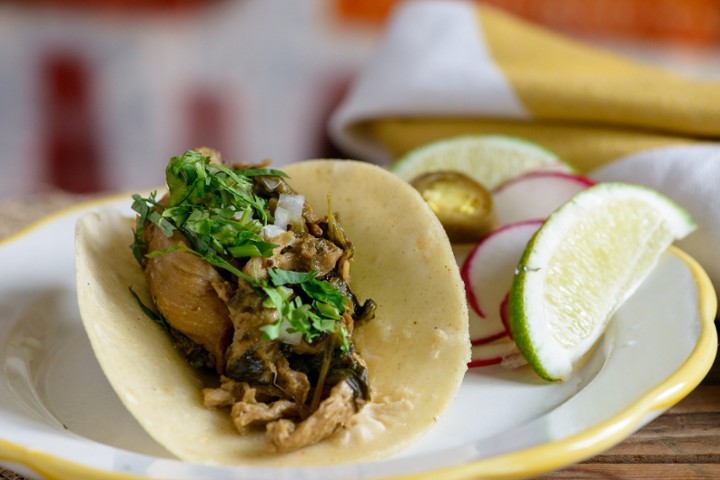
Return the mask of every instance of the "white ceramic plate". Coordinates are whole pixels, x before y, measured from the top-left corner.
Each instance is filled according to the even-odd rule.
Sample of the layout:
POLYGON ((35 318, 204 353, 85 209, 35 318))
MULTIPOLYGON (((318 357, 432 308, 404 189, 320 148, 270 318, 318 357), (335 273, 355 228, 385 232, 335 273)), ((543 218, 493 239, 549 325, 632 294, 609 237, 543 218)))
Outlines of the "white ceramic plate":
POLYGON ((398 476, 427 479, 448 476, 455 478, 523 478, 582 460, 616 444, 688 394, 704 378, 717 352, 717 335, 713 324, 717 300, 707 276, 694 260, 675 248, 665 255, 653 274, 618 312, 602 340, 583 368, 569 382, 552 384, 541 381, 527 368, 512 370, 490 367, 469 371, 456 401, 425 436, 403 453, 379 462, 302 469, 234 468, 187 464, 176 460, 146 434, 118 401, 96 362, 80 321, 75 295, 74 221, 89 209, 117 208, 130 214, 129 195, 65 210, 0 243, 0 464, 34 477, 83 479, 152 478, 194 479, 199 478, 232 479, 361 479, 398 476))

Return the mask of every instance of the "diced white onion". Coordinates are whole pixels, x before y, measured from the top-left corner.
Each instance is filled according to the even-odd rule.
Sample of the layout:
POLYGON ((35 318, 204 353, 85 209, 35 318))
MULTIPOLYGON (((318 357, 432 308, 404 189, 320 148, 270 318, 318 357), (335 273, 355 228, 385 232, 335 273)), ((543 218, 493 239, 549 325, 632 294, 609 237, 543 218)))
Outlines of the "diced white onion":
POLYGON ((282 207, 278 204, 275 210, 274 216, 275 218, 274 225, 286 231, 288 225, 290 224, 290 213, 287 209, 282 207))
MULTIPOLYGON (((276 219, 275 224, 284 228, 288 225, 294 225, 302 223, 302 216, 305 199, 303 195, 295 194, 280 194, 278 200, 275 216, 276 219), (278 215, 277 210, 281 209, 287 211, 287 215, 286 224, 278 223, 278 215)), ((284 218, 281 222, 285 222, 284 218)))
POLYGON ((289 323, 286 321, 284 319, 280 327, 280 331, 278 337, 280 341, 286 344, 293 345, 299 344, 302 339, 302 333, 296 331, 292 333, 288 331, 291 328, 289 323))
POLYGON ((280 179, 276 177, 268 176, 259 176, 260 180, 264 183, 267 189, 271 191, 274 191, 277 186, 279 185, 280 181, 280 179))
POLYGON ((264 240, 268 241, 286 232, 286 230, 281 227, 274 225, 269 224, 262 227, 260 233, 264 240))

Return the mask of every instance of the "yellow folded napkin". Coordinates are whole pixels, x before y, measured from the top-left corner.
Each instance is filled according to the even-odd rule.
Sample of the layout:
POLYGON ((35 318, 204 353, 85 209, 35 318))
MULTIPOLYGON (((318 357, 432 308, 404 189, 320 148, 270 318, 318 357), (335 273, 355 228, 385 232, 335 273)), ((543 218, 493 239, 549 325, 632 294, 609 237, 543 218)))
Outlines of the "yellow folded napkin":
POLYGON ((661 146, 693 143, 720 138, 720 82, 692 79, 654 67, 641 64, 569 39, 476 2, 419 0, 404 3, 395 11, 379 49, 331 120, 329 131, 339 146, 353 155, 380 163, 386 163, 413 147, 434 139, 468 133, 502 133, 519 136, 544 145, 583 172, 620 156, 661 146))
POLYGON ((716 287, 720 288, 720 140, 720 81, 694 79, 636 62, 548 31, 476 2, 444 0, 417 0, 403 3, 395 12, 376 53, 330 121, 330 133, 337 145, 351 156, 385 165, 410 149, 433 140, 463 134, 498 133, 519 136, 544 146, 578 169, 600 180, 620 180, 649 185, 670 196, 687 208, 700 225, 697 231, 679 244, 706 268, 716 287))

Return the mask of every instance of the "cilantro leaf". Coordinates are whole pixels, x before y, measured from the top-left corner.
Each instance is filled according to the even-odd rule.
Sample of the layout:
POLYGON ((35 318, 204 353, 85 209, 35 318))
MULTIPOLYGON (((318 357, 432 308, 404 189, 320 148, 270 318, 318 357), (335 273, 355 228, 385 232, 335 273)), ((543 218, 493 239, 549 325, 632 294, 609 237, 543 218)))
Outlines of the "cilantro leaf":
POLYGON ((309 281, 305 282, 300 285, 303 290, 310 298, 326 304, 334 308, 340 313, 344 311, 346 302, 346 297, 336 288, 328 282, 321 281, 317 279, 314 279, 309 281))
POLYGON ((143 238, 144 236, 144 228, 150 209, 144 198, 137 194, 132 195, 133 200, 132 209, 139 214, 136 219, 136 225, 134 231, 134 240, 130 247, 137 262, 142 265, 143 252, 146 250, 147 246, 143 238))
MULTIPOLYGON (((189 150, 183 154, 171 158, 166 169, 166 180, 169 190, 169 206, 165 208, 159 205, 153 196, 144 200, 141 196, 133 196, 134 202, 133 207, 138 214, 135 240, 132 246, 134 256, 141 264, 142 253, 147 247, 143 241, 144 226, 149 220, 169 236, 177 229, 190 241, 192 249, 201 257, 219 267, 237 273, 230 266, 229 259, 257 256, 269 257, 277 246, 264 240, 260 234, 261 229, 270 219, 266 200, 254 194, 252 190, 252 182, 242 170, 235 171, 225 166, 211 163, 209 158, 195 151, 189 150)), ((278 174, 279 170, 255 169, 250 171, 250 175, 278 174)))
POLYGON ((291 284, 300 284, 314 279, 317 275, 317 271, 305 272, 301 272, 285 270, 274 268, 269 268, 268 272, 273 284, 277 286, 291 284))
POLYGON ((171 158, 166 168, 166 180, 170 193, 170 205, 174 206, 186 201, 190 201, 196 203, 205 196, 205 185, 207 177, 206 166, 210 159, 196 151, 188 150, 180 156, 175 156, 171 158))
POLYGON ((139 263, 142 264, 142 253, 147 247, 143 238, 145 225, 148 220, 157 226, 167 237, 171 236, 175 229, 173 224, 164 220, 161 214, 156 211, 154 207, 159 205, 155 199, 156 192, 152 192, 148 198, 144 198, 137 194, 132 195, 133 200, 132 209, 138 213, 134 236, 134 240, 131 246, 134 256, 139 263))
POLYGON ((272 323, 261 326, 260 329, 265 335, 268 340, 274 340, 280 337, 280 331, 281 321, 277 321, 272 323))
MULTIPOLYGON (((287 322, 290 330, 302 333, 305 340, 309 343, 322 334, 332 334, 344 328, 339 322, 345 309, 346 299, 342 293, 327 281, 317 279, 317 271, 301 272, 272 268, 267 270, 272 286, 262 288, 271 299, 266 302, 266 306, 276 308, 279 318, 274 324, 263 331, 267 334, 273 334, 280 335, 282 322, 287 322), (278 296, 277 289, 285 293, 282 297, 278 296), (300 286, 296 291, 290 288, 294 286, 300 286), (294 292, 294 298, 287 292, 294 292), (303 295, 309 301, 304 303, 303 295)), ((341 341, 342 345, 347 345, 347 340, 341 341)), ((342 340, 343 334, 339 332, 342 340)), ((267 337, 273 339, 278 337, 267 337)))
POLYGON ((284 171, 276 169, 245 169, 239 172, 241 175, 250 177, 251 176, 276 176, 280 177, 287 178, 288 176, 284 171))

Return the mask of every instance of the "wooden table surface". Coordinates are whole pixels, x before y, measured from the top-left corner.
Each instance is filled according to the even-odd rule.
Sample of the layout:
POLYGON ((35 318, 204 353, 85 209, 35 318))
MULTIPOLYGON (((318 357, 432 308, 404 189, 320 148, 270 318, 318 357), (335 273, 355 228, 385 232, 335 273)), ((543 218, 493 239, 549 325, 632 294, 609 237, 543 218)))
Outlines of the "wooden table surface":
MULTIPOLYGON (((720 479, 720 362, 716 357, 714 365, 702 383, 685 398, 662 415, 614 447, 585 461, 535 478, 544 480, 567 479, 678 480, 720 479)), ((77 197, 61 194, 51 194, 39 200, 25 201, 0 201, 0 238, 12 233, 42 215, 77 202, 77 197)), ((0 480, 25 480, 22 476, 0 467, 0 480)))

